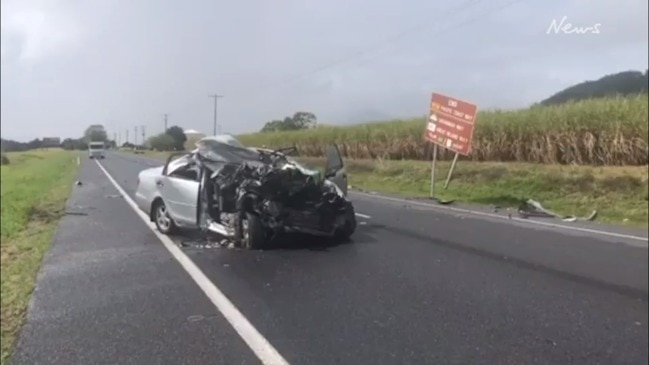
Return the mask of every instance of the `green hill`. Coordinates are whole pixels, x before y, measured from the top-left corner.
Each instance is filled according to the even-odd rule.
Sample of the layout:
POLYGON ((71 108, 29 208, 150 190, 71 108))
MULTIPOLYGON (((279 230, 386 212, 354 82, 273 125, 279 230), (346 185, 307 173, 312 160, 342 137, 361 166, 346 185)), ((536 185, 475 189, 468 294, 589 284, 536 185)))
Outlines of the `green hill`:
POLYGON ((614 74, 607 75, 597 80, 585 81, 567 88, 551 96, 540 103, 542 105, 551 105, 562 104, 569 101, 575 101, 587 99, 607 97, 624 96, 647 93, 649 81, 647 70, 643 73, 639 71, 625 71, 614 74))

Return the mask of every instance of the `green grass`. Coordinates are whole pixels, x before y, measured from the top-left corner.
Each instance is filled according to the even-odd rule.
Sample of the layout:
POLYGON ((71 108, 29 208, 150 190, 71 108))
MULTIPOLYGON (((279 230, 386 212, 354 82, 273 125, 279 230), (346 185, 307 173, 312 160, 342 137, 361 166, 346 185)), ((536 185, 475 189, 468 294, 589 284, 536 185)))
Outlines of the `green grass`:
MULTIPOLYGON (((451 163, 445 160, 437 164, 435 196, 445 199, 453 199, 460 202, 507 207, 517 207, 521 200, 530 198, 541 202, 543 206, 560 214, 587 216, 595 209, 600 213, 596 221, 639 227, 648 227, 648 166, 601 166, 545 165, 524 163, 480 162, 459 160, 448 188, 444 191, 443 186, 451 163)), ((410 196, 428 196, 430 189, 430 171, 431 165, 429 161, 409 161, 346 159, 345 163, 349 173, 350 185, 367 190, 410 196)), ((302 157, 298 159, 312 167, 323 168, 325 161, 321 158, 302 157)), ((146 151, 146 155, 152 158, 165 159, 170 153, 146 151)))
MULTIPOLYGON (((648 126, 649 100, 646 94, 639 97, 594 99, 554 106, 541 106, 511 111, 483 111, 478 113, 473 143, 473 151, 469 158, 475 161, 529 162, 547 164, 645 165, 649 162, 648 151, 648 126)), ((430 160, 430 144, 423 142, 425 122, 423 118, 347 126, 331 126, 301 131, 246 134, 237 137, 246 145, 277 147, 297 145, 301 156, 316 157, 323 156, 326 146, 333 142, 337 143, 346 157, 362 159, 380 158, 398 160, 430 160)), ((451 159, 453 154, 441 149, 440 159, 451 159)))
POLYGON ((47 151, 32 151, 7 154, 11 164, 1 166, 1 241, 0 245, 1 255, 1 323, 1 365, 8 361, 13 346, 22 324, 38 270, 43 257, 49 246, 59 219, 64 212, 65 202, 70 192, 77 169, 76 153, 54 149, 47 151))
MULTIPOLYGON (((453 199, 461 202, 496 205, 503 207, 517 207, 521 200, 530 198, 539 201, 544 207, 560 214, 586 216, 594 210, 599 210, 597 221, 640 227, 648 227, 648 166, 634 167, 606 167, 542 165, 519 163, 498 163, 458 161, 447 191, 443 187, 450 165, 449 161, 437 163, 435 196, 446 200, 453 199)), ((349 182, 354 188, 410 196, 425 197, 429 195, 431 162, 415 161, 346 160, 349 176, 349 182)), ((307 165, 322 168, 325 160, 319 158, 301 158, 307 165)))

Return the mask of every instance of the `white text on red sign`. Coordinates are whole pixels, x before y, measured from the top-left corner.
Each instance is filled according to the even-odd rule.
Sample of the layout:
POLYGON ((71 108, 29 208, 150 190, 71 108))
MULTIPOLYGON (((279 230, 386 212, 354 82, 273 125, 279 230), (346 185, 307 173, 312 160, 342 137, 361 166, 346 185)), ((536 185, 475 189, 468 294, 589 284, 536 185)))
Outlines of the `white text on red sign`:
POLYGON ((468 138, 463 137, 457 134, 442 128, 438 126, 431 128, 429 125, 429 130, 434 133, 449 138, 457 140, 464 143, 468 143, 468 138))
POLYGON ((463 131, 465 128, 465 126, 458 124, 452 121, 450 121, 440 117, 438 117, 438 123, 446 126, 450 128, 455 129, 459 131, 463 131))

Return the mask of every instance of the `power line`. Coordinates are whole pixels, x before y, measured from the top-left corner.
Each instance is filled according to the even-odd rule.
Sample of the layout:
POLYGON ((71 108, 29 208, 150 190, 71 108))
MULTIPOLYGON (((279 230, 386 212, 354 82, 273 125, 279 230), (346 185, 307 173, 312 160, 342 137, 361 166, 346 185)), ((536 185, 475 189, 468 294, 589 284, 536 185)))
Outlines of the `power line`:
MULTIPOLYGON (((446 28, 441 29, 439 32, 435 33, 435 35, 439 35, 456 29, 474 22, 478 20, 484 19, 489 14, 497 12, 515 4, 526 0, 513 0, 491 9, 490 10, 473 17, 471 17, 453 25, 453 26, 446 28)), ((360 62, 355 64, 358 66, 366 64, 377 58, 381 54, 375 54, 375 55, 360 62)))
MULTIPOLYGON (((276 88, 300 79, 320 72, 346 62, 356 59, 359 55, 364 55, 402 38, 408 34, 425 27, 431 25, 431 20, 417 25, 399 33, 389 38, 377 43, 373 46, 353 53, 336 61, 328 63, 305 73, 296 75, 280 82, 261 87, 256 89, 258 91, 266 91, 267 88, 276 88)), ((515 0, 490 10, 468 20, 440 30, 440 31, 432 34, 435 35, 449 31, 485 17, 491 13, 501 10, 524 0, 515 0)), ((470 0, 450 12, 453 13, 464 10, 485 0, 470 0)), ((449 19, 448 13, 434 17, 437 19, 449 19)), ((375 55, 366 61, 375 59, 378 55, 375 55)))
POLYGON ((212 95, 208 95, 208 97, 214 98, 214 102, 213 131, 213 135, 217 135, 217 125, 218 127, 217 120, 217 114, 218 108, 217 110, 218 102, 218 98, 220 98, 224 96, 222 95, 214 94, 212 95))
MULTIPOLYGON (((431 20, 426 21, 418 24, 372 45, 372 46, 366 48, 352 53, 335 61, 320 66, 308 72, 296 75, 278 83, 270 84, 260 88, 265 89, 271 87, 276 87, 279 85, 289 83, 302 78, 325 70, 338 65, 357 58, 359 56, 366 54, 402 38, 407 35, 415 31, 431 25, 431 20)), ((451 9, 444 14, 435 16, 435 19, 446 19, 450 15, 457 13, 458 11, 465 10, 473 5, 478 4, 485 0, 469 0, 462 4, 461 6, 451 9)))

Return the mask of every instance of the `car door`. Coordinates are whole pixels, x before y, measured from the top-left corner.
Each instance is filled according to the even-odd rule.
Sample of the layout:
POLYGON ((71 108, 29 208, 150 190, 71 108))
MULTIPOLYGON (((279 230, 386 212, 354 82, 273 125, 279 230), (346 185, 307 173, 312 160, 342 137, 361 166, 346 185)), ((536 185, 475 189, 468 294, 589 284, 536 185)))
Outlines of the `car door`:
POLYGON ((342 191, 347 196, 348 184, 348 180, 346 172, 339 149, 338 149, 337 145, 333 144, 327 150, 326 155, 325 178, 329 180, 338 186, 342 191))
POLYGON ((170 214, 178 224, 185 226, 193 226, 196 222, 196 197, 199 187, 199 168, 191 159, 187 159, 187 163, 179 164, 169 171, 165 169, 159 181, 156 182, 161 195, 166 204, 170 214))
POLYGON ((209 170, 205 165, 201 165, 198 171, 198 187, 193 198, 195 202, 195 209, 193 213, 193 216, 196 226, 203 230, 208 230, 216 233, 223 234, 223 230, 219 228, 220 225, 214 223, 214 218, 210 216, 210 202, 208 198, 209 193, 207 188, 211 175, 219 171, 225 164, 224 162, 216 162, 214 161, 210 163, 209 170))
POLYGON ((203 230, 207 229, 209 216, 208 203, 206 193, 206 187, 209 177, 206 169, 203 166, 199 171, 199 183, 197 191, 194 197, 195 205, 194 217, 196 226, 203 230))

